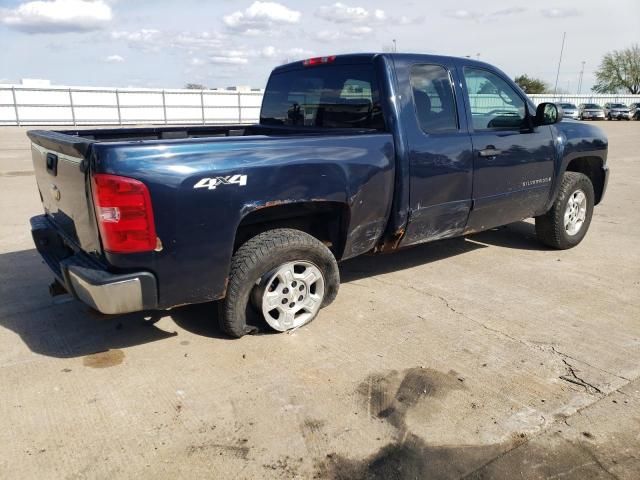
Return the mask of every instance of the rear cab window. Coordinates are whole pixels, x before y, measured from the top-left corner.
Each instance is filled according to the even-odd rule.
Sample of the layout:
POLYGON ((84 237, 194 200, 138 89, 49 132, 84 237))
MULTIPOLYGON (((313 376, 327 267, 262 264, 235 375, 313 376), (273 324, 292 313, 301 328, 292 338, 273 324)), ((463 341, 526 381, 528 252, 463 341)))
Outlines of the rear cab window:
POLYGON ((449 73, 445 68, 439 65, 426 64, 424 65, 416 65, 411 69, 410 78, 416 115, 421 129, 427 133, 441 133, 458 131, 459 127, 457 110, 453 87, 449 73))
POLYGON ((273 73, 270 78, 264 95, 260 117, 260 123, 264 125, 274 125, 325 128, 350 128, 384 130, 385 126, 380 101, 380 97, 373 64, 333 64, 305 67, 273 73))

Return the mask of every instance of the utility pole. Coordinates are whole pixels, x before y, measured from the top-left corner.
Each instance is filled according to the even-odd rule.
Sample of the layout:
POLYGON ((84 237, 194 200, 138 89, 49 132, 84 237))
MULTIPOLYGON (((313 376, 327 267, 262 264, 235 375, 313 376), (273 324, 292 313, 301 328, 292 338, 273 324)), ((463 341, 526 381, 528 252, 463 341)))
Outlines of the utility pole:
POLYGON ((577 94, 581 94, 582 83, 583 81, 583 77, 585 65, 585 61, 581 61, 582 67, 579 75, 578 90, 577 94))
POLYGON ((565 42, 566 36, 566 32, 563 32, 563 35, 561 47, 560 54, 557 71, 556 79, 554 87, 554 96, 557 92, 557 88, 559 76, 561 65, 563 53, 565 42))

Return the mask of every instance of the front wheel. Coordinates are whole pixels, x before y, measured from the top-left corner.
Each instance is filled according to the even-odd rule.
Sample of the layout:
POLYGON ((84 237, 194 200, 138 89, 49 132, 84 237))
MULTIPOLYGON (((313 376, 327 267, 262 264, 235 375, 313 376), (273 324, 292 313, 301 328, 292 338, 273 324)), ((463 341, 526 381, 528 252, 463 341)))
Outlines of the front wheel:
POLYGON ((594 203, 594 192, 592 183, 586 175, 576 172, 564 172, 560 189, 552 207, 546 214, 535 218, 535 225, 537 237, 542 243, 557 249, 566 249, 571 248, 579 244, 586 234, 592 218, 594 203))
POLYGON ((265 324, 277 331, 286 331, 309 323, 316 317, 320 309, 333 301, 337 294, 340 282, 337 262, 331 251, 316 238, 301 231, 290 229, 275 229, 264 232, 249 240, 238 249, 232 259, 226 298, 220 303, 219 322, 222 329, 231 336, 238 337, 260 330, 265 324))

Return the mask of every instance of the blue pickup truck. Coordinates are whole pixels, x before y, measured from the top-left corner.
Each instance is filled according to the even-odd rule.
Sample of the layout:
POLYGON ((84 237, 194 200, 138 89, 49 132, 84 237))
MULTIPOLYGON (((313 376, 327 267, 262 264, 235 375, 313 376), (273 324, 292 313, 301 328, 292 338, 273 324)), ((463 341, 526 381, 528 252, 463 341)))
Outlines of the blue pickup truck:
POLYGON ((596 127, 562 119, 562 109, 549 102, 535 106, 507 75, 490 65, 469 59, 427 55, 384 53, 320 57, 279 66, 272 72, 264 96, 258 125, 192 126, 29 132, 36 178, 45 214, 30 219, 36 247, 55 275, 52 293, 66 292, 106 314, 171 308, 187 304, 217 301, 217 317, 223 330, 236 338, 268 327, 280 332, 307 324, 336 297, 339 286, 338 262, 369 252, 388 252, 426 242, 469 234, 535 216, 537 237, 546 245, 562 250, 579 244, 589 228, 594 206, 603 199, 608 177, 606 136, 596 127))

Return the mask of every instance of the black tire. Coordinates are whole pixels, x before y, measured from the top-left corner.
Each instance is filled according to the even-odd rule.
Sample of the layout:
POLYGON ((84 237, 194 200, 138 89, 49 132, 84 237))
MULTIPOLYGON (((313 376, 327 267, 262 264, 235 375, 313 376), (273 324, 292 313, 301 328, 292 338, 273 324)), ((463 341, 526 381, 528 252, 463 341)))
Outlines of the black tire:
POLYGON ((586 175, 576 172, 564 172, 561 185, 557 196, 551 209, 545 214, 535 218, 535 228, 538 239, 545 245, 558 249, 569 249, 579 244, 586 234, 590 225, 593 213, 595 195, 592 183, 586 175), (582 190, 586 197, 586 216, 580 230, 573 235, 569 235, 565 228, 564 221, 564 216, 569 198, 578 190, 582 190))
POLYGON ((226 297, 219 304, 219 323, 222 330, 229 335, 237 338, 266 329, 267 325, 262 315, 251 303, 251 292, 262 277, 284 263, 299 260, 311 262, 321 270, 325 283, 324 297, 322 307, 329 305, 336 297, 340 282, 338 265, 331 251, 316 238, 299 230, 287 229, 274 229, 262 233, 250 239, 238 249, 232 259, 226 297))

